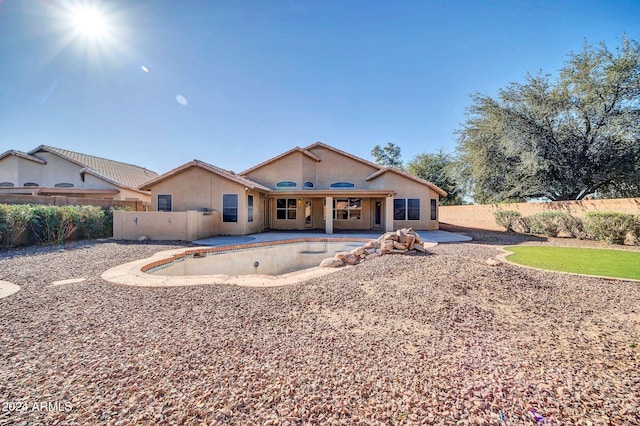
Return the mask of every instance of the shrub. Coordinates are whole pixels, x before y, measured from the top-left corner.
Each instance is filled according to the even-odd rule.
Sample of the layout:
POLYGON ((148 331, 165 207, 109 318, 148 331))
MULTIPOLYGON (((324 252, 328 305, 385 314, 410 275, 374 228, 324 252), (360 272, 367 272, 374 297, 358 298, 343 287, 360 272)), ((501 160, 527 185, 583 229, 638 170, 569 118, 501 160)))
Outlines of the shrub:
POLYGON ((21 237, 28 229, 32 214, 32 205, 10 205, 7 212, 8 235, 8 239, 5 245, 8 246, 16 245, 21 237))
POLYGON ((556 237, 561 233, 566 233, 572 236, 580 236, 582 227, 580 220, 567 213, 561 212, 541 212, 528 217, 531 232, 535 234, 543 234, 552 237, 556 237))
POLYGON ((107 215, 102 208, 94 206, 83 206, 79 208, 80 220, 80 227, 84 237, 90 239, 105 236, 106 229, 105 224, 107 220, 107 215))
POLYGON ((516 227, 522 218, 522 214, 517 211, 513 210, 499 210, 494 213, 495 220, 498 225, 505 228, 507 232, 514 232, 516 227))
POLYGON ((585 215, 584 222, 584 227, 587 234, 592 238, 598 240, 605 241, 611 244, 624 244, 627 234, 636 232, 637 220, 633 215, 621 213, 608 213, 590 212, 585 215))
POLYGON ((64 206, 60 207, 54 206, 49 206, 37 205, 32 207, 32 214, 29 223, 33 238, 40 243, 61 243, 71 238, 71 237, 81 224, 81 217, 80 208, 76 206, 64 206))
POLYGON ((0 246, 6 246, 9 244, 10 234, 10 229, 8 221, 9 206, 4 204, 0 204, 0 246))

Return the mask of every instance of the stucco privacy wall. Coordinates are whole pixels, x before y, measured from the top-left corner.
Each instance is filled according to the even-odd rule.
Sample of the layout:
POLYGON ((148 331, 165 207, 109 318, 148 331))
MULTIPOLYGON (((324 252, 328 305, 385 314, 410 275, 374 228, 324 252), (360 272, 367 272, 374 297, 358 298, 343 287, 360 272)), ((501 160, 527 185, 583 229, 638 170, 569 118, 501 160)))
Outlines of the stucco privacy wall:
POLYGON ((514 210, 519 212, 524 216, 529 216, 540 212, 551 211, 567 212, 577 217, 581 217, 588 212, 611 212, 635 214, 640 214, 640 198, 627 198, 623 199, 590 200, 572 201, 564 201, 541 203, 521 203, 451 206, 440 206, 440 222, 464 227, 503 231, 504 229, 495 223, 494 212, 501 210, 514 210))
POLYGON ((113 220, 113 233, 114 239, 127 240, 136 240, 141 236, 145 236, 152 240, 179 240, 190 241, 214 236, 219 234, 219 225, 221 221, 221 214, 217 212, 200 212, 196 211, 176 212, 129 212, 115 210, 113 220))

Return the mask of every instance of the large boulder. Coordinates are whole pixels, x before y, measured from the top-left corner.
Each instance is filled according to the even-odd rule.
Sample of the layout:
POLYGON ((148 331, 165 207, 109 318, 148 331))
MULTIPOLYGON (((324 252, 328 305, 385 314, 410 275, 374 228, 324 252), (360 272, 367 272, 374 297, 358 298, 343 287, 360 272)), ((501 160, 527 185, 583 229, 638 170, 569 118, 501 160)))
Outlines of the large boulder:
POLYGON ((364 244, 363 248, 366 249, 376 249, 380 247, 380 242, 376 240, 371 240, 364 244))
POLYGON ((327 258, 322 261, 319 266, 322 267, 335 268, 340 267, 344 265, 343 261, 334 257, 332 258, 327 258))
POLYGON ((362 246, 361 246, 351 250, 350 253, 356 256, 360 256, 365 253, 365 248, 362 246))
POLYGON ((413 249, 418 252, 425 253, 427 251, 422 244, 414 244, 414 245, 413 249))
POLYGON ((345 264, 349 265, 353 265, 357 264, 359 260, 359 256, 357 256, 349 252, 340 252, 335 255, 335 259, 336 258, 340 260, 345 264))
POLYGON ((405 250, 407 249, 407 245, 406 243, 402 243, 397 241, 394 241, 393 244, 393 248, 399 250, 405 250))
POLYGON ((383 241, 394 240, 394 241, 398 241, 398 236, 396 232, 386 232, 385 234, 381 235, 378 239, 378 241, 382 244, 383 241))
POLYGON ((381 244, 380 249, 382 253, 388 252, 393 249, 394 249, 394 241, 392 240, 383 240, 381 244))

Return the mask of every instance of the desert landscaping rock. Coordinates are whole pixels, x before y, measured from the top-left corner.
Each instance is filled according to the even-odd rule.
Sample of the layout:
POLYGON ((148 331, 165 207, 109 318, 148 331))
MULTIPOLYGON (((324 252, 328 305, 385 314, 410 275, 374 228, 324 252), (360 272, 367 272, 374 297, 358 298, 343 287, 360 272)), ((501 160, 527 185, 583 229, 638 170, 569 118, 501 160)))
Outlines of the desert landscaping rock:
POLYGON ((388 232, 382 235, 376 240, 367 241, 363 246, 356 247, 349 252, 339 252, 333 257, 337 260, 325 259, 318 266, 334 268, 346 265, 355 265, 366 259, 376 257, 385 254, 403 254, 410 252, 427 253, 427 247, 431 247, 438 244, 434 243, 422 243, 419 234, 415 232, 412 228, 406 228, 393 232, 388 232))
POLYGON ((358 424, 515 425, 538 424, 589 425, 634 425, 640 423, 640 288, 637 283, 556 274, 504 264, 495 268, 484 263, 517 238, 505 233, 474 233, 474 243, 443 244, 430 248, 430 255, 383 255, 295 286, 262 289, 231 286, 204 286, 149 289, 109 284, 98 277, 107 269, 172 247, 154 242, 123 244, 113 242, 79 243, 64 247, 38 247, 0 252, 0 279, 20 285, 20 291, 0 301, 0 393, 6 408, 0 412, 0 424, 49 425, 137 424, 184 425, 217 424, 249 425, 358 424), (87 277, 85 282, 49 287, 51 281, 87 277), (34 404, 57 402, 62 409, 32 410, 34 404), (27 403, 30 410, 16 411, 16 403, 27 403))
POLYGON ((340 259, 335 257, 331 258, 324 259, 319 266, 322 267, 336 268, 339 267, 344 266, 344 262, 340 259))

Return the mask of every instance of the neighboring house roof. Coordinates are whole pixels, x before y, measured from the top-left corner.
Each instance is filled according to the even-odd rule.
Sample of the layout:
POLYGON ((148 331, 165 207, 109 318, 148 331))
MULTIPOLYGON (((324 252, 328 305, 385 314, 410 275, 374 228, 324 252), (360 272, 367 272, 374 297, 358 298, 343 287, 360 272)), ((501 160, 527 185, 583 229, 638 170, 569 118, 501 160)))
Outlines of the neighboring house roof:
POLYGON ((447 192, 430 182, 400 170, 393 167, 388 166, 382 168, 368 176, 365 180, 368 181, 373 180, 389 172, 395 173, 399 175, 429 187, 443 197, 447 196, 447 192))
POLYGON ((41 145, 27 154, 34 157, 38 152, 49 152, 82 167, 83 171, 115 185, 132 189, 137 191, 139 186, 145 182, 158 176, 156 172, 147 169, 139 166, 94 156, 45 145, 41 145))
POLYGON ((11 155, 42 164, 46 164, 46 161, 43 160, 30 154, 15 150, 8 150, 1 154, 0 155, 0 160, 1 160, 11 155))
POLYGON ((245 175, 251 172, 271 163, 279 159, 289 155, 295 152, 299 152, 317 162, 322 161, 317 156, 308 150, 308 148, 301 148, 297 146, 281 154, 271 158, 240 173, 241 175, 245 175))
POLYGON ((138 188, 142 190, 150 190, 152 186, 157 184, 192 167, 198 167, 240 184, 248 188, 249 188, 267 193, 271 191, 269 188, 253 181, 243 176, 238 175, 231 171, 225 170, 211 164, 197 160, 193 160, 178 167, 145 183, 138 188))

